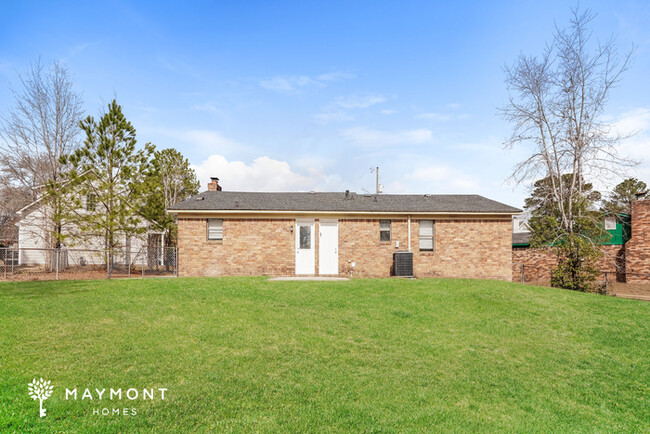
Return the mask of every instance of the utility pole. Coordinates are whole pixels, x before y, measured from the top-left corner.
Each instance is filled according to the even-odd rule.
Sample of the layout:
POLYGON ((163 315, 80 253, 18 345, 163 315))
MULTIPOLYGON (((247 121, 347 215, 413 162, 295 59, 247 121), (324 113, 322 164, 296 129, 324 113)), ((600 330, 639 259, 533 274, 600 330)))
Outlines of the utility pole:
POLYGON ((376 193, 378 194, 380 193, 379 188, 379 167, 376 167, 376 193))
POLYGON ((374 168, 370 168, 370 172, 376 174, 376 194, 378 194, 382 193, 383 187, 379 182, 379 168, 378 166, 374 168))

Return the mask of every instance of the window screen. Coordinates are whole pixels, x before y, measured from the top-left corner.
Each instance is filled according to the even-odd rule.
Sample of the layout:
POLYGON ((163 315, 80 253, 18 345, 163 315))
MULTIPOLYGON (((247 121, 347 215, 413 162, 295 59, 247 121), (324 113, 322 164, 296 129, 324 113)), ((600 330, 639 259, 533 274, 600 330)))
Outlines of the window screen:
POLYGON ((434 220, 419 220, 419 251, 434 251, 434 220))
POLYGON ((380 241, 390 241, 391 239, 391 221, 389 220, 380 220, 380 241))
POLYGON ((605 218, 604 222, 604 226, 605 230, 615 230, 616 228, 616 221, 615 217, 611 216, 609 216, 605 218))
POLYGON ((300 245, 300 249, 310 249, 311 247, 311 227, 309 226, 300 226, 299 233, 300 245))
POLYGON ((208 236, 208 240, 223 240, 223 219, 208 219, 208 230, 207 228, 208 236))
POLYGON ((96 211, 97 197, 96 195, 91 193, 86 196, 86 211, 96 211))

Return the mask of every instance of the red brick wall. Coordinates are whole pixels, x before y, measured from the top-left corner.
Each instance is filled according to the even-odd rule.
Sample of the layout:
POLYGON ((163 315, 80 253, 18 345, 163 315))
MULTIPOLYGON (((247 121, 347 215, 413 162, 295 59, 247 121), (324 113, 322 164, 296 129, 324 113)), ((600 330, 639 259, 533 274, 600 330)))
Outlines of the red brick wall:
POLYGON ((206 218, 178 218, 178 235, 179 275, 184 276, 249 275, 293 275, 295 270, 294 255, 294 236, 290 229, 296 222, 292 219, 223 219, 223 240, 208 240, 206 218))
POLYGON ((419 252, 419 221, 412 222, 412 250, 414 254, 414 272, 417 277, 431 277, 435 276, 510 280, 512 253, 511 249, 512 231, 512 224, 511 220, 436 220, 434 231, 434 252, 419 252))
MULTIPOLYGON (((512 254, 512 281, 521 282, 522 263, 524 267, 524 277, 526 282, 550 282, 551 278, 551 270, 557 266, 557 257, 554 249, 541 248, 537 249, 521 247, 514 247, 512 254)), ((624 280, 625 265, 625 247, 621 245, 604 245, 599 248, 603 254, 596 266, 602 273, 607 272, 615 274, 618 280, 624 280)))
MULTIPOLYGON (((223 219, 223 241, 207 240, 206 218, 178 218, 179 274, 183 276, 198 275, 293 275, 295 271, 295 235, 289 230, 295 223, 295 219, 223 219)), ((503 279, 511 280, 511 220, 467 220, 463 219, 435 220, 435 252, 419 252, 419 224, 417 218, 411 221, 411 245, 414 256, 414 273, 416 277, 434 276, 503 279)), ((390 277, 394 251, 408 249, 408 228, 407 219, 391 219, 391 242, 379 242, 379 219, 339 219, 339 272, 341 276, 364 277, 390 277), (399 240, 399 249, 394 245, 399 240)), ((316 273, 318 273, 318 235, 315 240, 316 258, 316 273)), ((315 229, 318 234, 318 218, 315 229)))
POLYGON ((339 271, 342 275, 356 277, 387 277, 391 275, 392 256, 395 251, 407 249, 407 231, 406 220, 391 220, 391 242, 380 242, 379 227, 379 219, 339 219, 339 271), (400 249, 394 248, 397 240, 400 244, 400 249))
MULTIPOLYGON (((631 273, 637 273, 650 274, 650 200, 637 200, 632 203, 631 238, 626 244, 626 272, 631 273)), ((639 276, 632 274, 628 274, 628 282, 642 281, 647 282, 649 277, 639 276)))

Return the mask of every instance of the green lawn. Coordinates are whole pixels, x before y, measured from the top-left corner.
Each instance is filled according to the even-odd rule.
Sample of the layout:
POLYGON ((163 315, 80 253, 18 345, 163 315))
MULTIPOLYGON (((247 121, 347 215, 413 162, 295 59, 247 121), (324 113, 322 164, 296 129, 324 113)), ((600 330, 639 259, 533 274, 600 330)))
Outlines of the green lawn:
POLYGON ((85 431, 270 431, 311 432, 460 430, 464 431, 648 431, 650 423, 650 303, 504 282, 463 280, 355 280, 347 282, 270 282, 263 278, 179 279, 0 283, 0 431, 80 432, 85 431), (166 400, 65 400, 65 388, 92 388, 167 388, 166 400), (38 402, 28 398, 27 384, 35 377, 51 380, 55 391, 44 403, 48 416, 40 420, 38 402), (93 415, 93 409, 136 408, 137 416, 93 415))

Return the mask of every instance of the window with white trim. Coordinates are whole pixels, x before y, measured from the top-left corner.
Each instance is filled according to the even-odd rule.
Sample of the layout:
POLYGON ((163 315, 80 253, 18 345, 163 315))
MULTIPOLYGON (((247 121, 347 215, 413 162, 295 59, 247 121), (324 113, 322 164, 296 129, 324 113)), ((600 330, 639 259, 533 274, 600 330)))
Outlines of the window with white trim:
POLYGON ((604 226, 605 230, 615 230, 616 228, 616 218, 613 216, 606 216, 604 220, 604 226))
POLYGON ((223 219, 207 219, 207 236, 208 240, 223 240, 223 219))
POLYGON ((97 200, 97 195, 91 193, 86 195, 85 202, 85 207, 86 211, 94 211, 96 210, 97 200))
POLYGON ((434 251, 434 220, 419 220, 419 251, 434 251))
POLYGON ((388 243, 391 239, 391 220, 380 220, 380 241, 388 241, 388 243))

